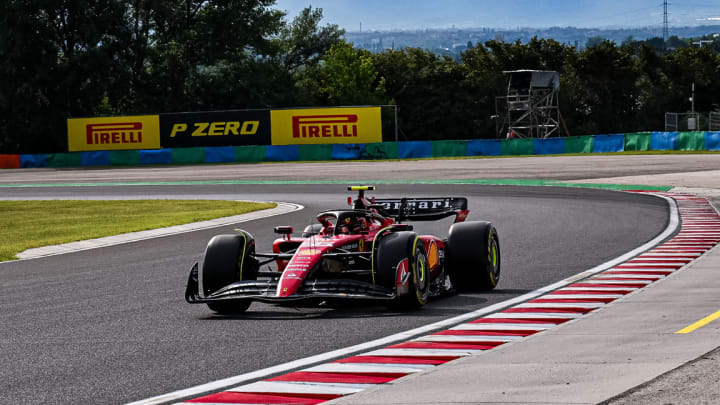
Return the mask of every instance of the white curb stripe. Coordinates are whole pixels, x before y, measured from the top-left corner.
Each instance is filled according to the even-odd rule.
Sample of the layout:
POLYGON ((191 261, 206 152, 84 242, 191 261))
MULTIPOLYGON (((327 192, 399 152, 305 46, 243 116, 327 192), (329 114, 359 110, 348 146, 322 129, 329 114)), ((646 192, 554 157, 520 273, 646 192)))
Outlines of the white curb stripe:
POLYGON ((488 336, 466 335, 429 335, 427 336, 412 340, 412 342, 445 342, 452 343, 459 342, 457 343, 466 342, 507 342, 524 339, 524 336, 509 335, 503 336, 488 336))
POLYGON ((302 385, 283 382, 262 381, 229 389, 226 391, 251 393, 304 394, 323 394, 346 395, 362 391, 364 388, 332 387, 317 385, 302 385))
POLYGON ((603 306, 606 304, 599 302, 590 302, 586 303, 527 303, 516 306, 515 308, 585 308, 589 309, 598 308, 603 306))
MULTIPOLYGON (((549 294, 540 299, 594 299, 592 298, 599 299, 616 299, 624 296, 624 294, 556 294, 552 293, 554 294, 549 294)), ((564 289, 560 291, 565 291, 564 289)))
POLYGON ((538 323, 534 324, 529 323, 527 324, 519 323, 515 324, 511 323, 465 323, 449 329, 452 330, 487 330, 491 331, 496 330, 507 330, 511 331, 516 330, 520 331, 525 330, 536 330, 536 331, 549 329, 555 327, 555 324, 538 323))
POLYGON ((425 368, 424 365, 404 364, 400 366, 396 365, 357 363, 328 363, 302 370, 305 372, 342 372, 365 373, 412 373, 420 371, 425 368))
POLYGON ((369 356, 396 356, 417 357, 421 357, 425 358, 430 357, 434 357, 457 356, 462 357, 471 355, 475 353, 485 351, 481 349, 476 350, 472 349, 393 349, 380 349, 363 354, 369 356))
POLYGON ((578 318, 584 315, 584 313, 561 313, 553 312, 549 313, 537 312, 528 312, 524 313, 518 312, 511 313, 499 313, 491 314, 485 318, 502 319, 536 319, 540 318, 551 319, 573 319, 578 318))
POLYGON ((664 278, 667 276, 659 274, 657 275, 623 274, 615 273, 614 274, 602 275, 595 276, 594 279, 613 279, 617 278, 638 280, 643 279, 655 280, 664 278))

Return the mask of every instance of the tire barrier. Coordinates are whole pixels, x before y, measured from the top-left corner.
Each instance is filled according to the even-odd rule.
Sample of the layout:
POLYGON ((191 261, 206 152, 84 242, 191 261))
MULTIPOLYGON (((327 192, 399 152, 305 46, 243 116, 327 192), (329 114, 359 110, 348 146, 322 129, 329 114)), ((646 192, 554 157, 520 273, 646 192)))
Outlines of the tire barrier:
POLYGON ((510 156, 607 153, 630 151, 720 151, 720 132, 696 132, 652 132, 583 136, 564 138, 532 139, 494 139, 435 141, 418 141, 351 144, 285 145, 263 145, 179 148, 167 149, 95 151, 48 154, 0 154, 0 168, 30 168, 45 167, 56 168, 90 166, 121 166, 219 163, 240 163, 343 160, 374 160, 490 156, 510 156))

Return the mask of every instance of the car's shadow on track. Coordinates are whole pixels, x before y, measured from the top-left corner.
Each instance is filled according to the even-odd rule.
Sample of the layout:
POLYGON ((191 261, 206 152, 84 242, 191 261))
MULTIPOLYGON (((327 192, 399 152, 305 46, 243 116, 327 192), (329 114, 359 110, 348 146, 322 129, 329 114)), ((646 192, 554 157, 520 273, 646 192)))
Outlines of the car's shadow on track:
POLYGON ((279 307, 255 302, 246 313, 228 314, 224 315, 216 314, 201 318, 201 320, 282 320, 325 319, 341 319, 403 317, 455 315, 462 314, 480 309, 484 306, 530 292, 532 290, 506 289, 499 289, 485 292, 453 294, 446 297, 434 299, 420 309, 405 309, 384 305, 361 305, 349 303, 343 305, 337 304, 330 306, 321 305, 313 307, 279 307))

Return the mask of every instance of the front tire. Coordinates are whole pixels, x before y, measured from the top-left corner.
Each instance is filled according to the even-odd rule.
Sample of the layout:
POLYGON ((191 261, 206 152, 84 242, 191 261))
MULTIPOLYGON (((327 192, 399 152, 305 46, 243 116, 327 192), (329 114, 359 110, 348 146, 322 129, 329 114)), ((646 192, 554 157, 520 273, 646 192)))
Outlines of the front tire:
POLYGON ((413 232, 402 231, 390 234, 384 237, 379 241, 376 255, 374 279, 377 284, 396 291, 395 305, 406 308, 418 308, 423 306, 427 301, 429 294, 429 266, 424 244, 421 238, 413 232), (398 285, 398 279, 406 280, 406 285, 398 285), (406 266, 403 270, 400 266, 406 266))
MULTIPOLYGON (((202 292, 206 297, 229 284, 244 280, 257 280, 257 262, 252 256, 255 251, 254 239, 250 233, 242 231, 237 234, 229 235, 217 235, 210 240, 207 247, 199 280, 202 292)), ((250 301, 240 300, 230 300, 207 303, 208 307, 213 311, 224 314, 244 312, 250 305, 250 301)))
POLYGON ((448 235, 446 266, 453 286, 459 291, 478 291, 494 289, 499 281, 501 266, 499 237, 496 230, 490 222, 476 221, 453 224, 448 235))

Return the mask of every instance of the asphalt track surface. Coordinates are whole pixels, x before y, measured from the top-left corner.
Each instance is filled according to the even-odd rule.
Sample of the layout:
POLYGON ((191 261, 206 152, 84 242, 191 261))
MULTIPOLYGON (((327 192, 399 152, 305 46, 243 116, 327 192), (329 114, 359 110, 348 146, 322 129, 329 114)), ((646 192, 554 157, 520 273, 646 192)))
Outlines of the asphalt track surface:
MULTIPOLYGON (((376 193, 377 197, 463 195, 469 197, 470 220, 491 220, 499 230, 502 246, 503 269, 500 284, 494 292, 458 295, 429 302, 421 311, 395 313, 383 307, 295 309, 254 303, 246 315, 232 318, 216 316, 203 305, 186 305, 183 295, 190 265, 201 259, 207 241, 215 234, 232 232, 231 226, 39 259, 0 263, 0 316, 3 327, 0 343, 0 403, 125 403, 303 358, 379 338, 475 310, 522 294, 600 264, 650 240, 666 226, 668 215, 666 202, 655 197, 591 189, 458 185, 385 185, 376 193)), ((2 189, 1 198, 188 198, 287 201, 304 205, 306 210, 243 224, 258 240, 258 250, 270 250, 274 225, 294 225, 296 229, 313 222, 316 211, 344 206, 348 193, 339 185, 198 185, 190 186, 145 186, 2 189)), ((449 221, 418 224, 418 232, 446 235, 449 221)))

